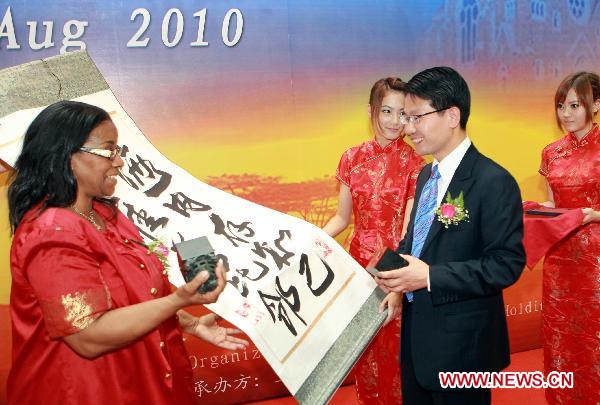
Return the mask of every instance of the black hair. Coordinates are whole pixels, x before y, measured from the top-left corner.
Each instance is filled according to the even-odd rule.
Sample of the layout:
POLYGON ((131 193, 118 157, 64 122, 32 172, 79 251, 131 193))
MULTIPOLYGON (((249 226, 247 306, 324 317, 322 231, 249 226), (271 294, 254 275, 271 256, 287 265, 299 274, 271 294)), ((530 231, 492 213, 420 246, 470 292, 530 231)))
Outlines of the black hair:
POLYGON ((109 114, 101 108, 80 102, 70 101, 60 101, 47 106, 32 122, 26 132, 21 153, 16 162, 8 191, 9 217, 10 229, 14 232, 27 211, 41 202, 40 212, 49 207, 66 207, 72 205, 77 195, 77 183, 71 168, 71 157, 85 143, 93 129, 103 122, 110 119, 109 114))
POLYGON ((405 84, 404 89, 405 94, 410 94, 430 102, 431 106, 436 110, 452 107, 457 107, 460 111, 460 126, 464 131, 470 114, 470 92, 467 84, 463 77, 456 71, 449 67, 434 67, 420 72, 415 75, 405 84))

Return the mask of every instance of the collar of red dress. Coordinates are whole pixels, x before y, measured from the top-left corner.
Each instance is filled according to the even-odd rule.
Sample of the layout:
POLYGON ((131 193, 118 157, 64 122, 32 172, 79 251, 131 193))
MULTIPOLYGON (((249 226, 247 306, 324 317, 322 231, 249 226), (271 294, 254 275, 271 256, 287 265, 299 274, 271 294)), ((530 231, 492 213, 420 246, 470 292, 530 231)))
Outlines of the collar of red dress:
POLYGON ((391 151, 396 150, 398 149, 401 142, 403 142, 403 136, 400 136, 394 140, 384 147, 381 147, 381 146, 377 141, 375 137, 371 140, 371 144, 372 144, 375 151, 382 152, 387 152, 391 151))
POLYGON ((594 123, 591 129, 579 140, 577 138, 574 133, 570 132, 568 135, 571 141, 575 145, 582 146, 588 143, 593 142, 597 142, 600 138, 600 132, 598 124, 594 123))

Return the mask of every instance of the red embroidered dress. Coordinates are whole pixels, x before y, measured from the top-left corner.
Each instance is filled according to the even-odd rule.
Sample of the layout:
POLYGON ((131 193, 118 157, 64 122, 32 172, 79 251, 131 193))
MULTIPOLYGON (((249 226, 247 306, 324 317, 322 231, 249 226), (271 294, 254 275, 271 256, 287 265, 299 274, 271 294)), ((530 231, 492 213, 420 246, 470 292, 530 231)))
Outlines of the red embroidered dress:
MULTIPOLYGON (((383 148, 374 139, 348 150, 342 155, 336 174, 337 179, 349 187, 352 197, 354 220, 354 231, 349 252, 363 267, 367 264, 376 250, 383 246, 396 249, 400 241, 407 200, 414 197, 417 177, 425 162, 406 142, 399 138, 383 148)), ((360 359, 355 369, 357 394, 360 403, 379 404, 401 404, 401 393, 399 359, 400 322, 396 319, 382 329, 360 359)))
POLYGON ((11 248, 11 264, 12 282, 10 306, 13 334, 12 363, 7 385, 8 403, 31 404, 120 404, 124 403, 169 404, 194 404, 193 376, 176 318, 172 317, 138 340, 124 347, 91 359, 79 356, 60 338, 84 329, 107 311, 170 294, 170 286, 162 265, 156 256, 131 240, 142 240, 135 226, 120 211, 114 218, 110 208, 94 202, 94 208, 104 219, 107 228, 101 233, 80 216, 66 209, 48 208, 38 216, 37 207, 28 212, 18 227, 11 248))
MULTIPOLYGON (((546 256, 544 264, 543 293, 544 371, 574 371, 574 389, 546 389, 546 398, 550 404, 600 404, 600 227, 600 223, 592 222, 579 228, 556 245, 546 256)), ((540 173, 546 177, 552 191, 557 208, 592 208, 600 211, 600 131, 595 124, 591 131, 579 140, 571 133, 543 149, 540 173)))

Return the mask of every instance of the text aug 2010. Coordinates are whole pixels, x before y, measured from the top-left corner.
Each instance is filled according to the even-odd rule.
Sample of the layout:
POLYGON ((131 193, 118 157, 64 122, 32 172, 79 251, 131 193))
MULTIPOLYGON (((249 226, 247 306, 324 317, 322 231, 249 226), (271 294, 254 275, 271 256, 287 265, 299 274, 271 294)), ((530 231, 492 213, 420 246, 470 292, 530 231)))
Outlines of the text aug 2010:
MULTIPOLYGON (((171 48, 181 43, 186 25, 186 19, 182 11, 177 8, 171 8, 163 15, 161 27, 161 42, 164 47, 171 48)), ((55 47, 54 30, 54 21, 49 21, 25 21, 28 28, 28 39, 27 43, 30 49, 35 51, 55 47), (40 24, 44 28, 39 28, 40 24)), ((60 54, 70 51, 87 49, 87 44, 82 39, 90 22, 76 19, 70 19, 63 24, 60 54)), ((243 35, 244 21, 242 12, 236 8, 231 8, 225 14, 221 23, 221 41, 228 47, 233 47, 239 43, 243 35)), ((125 46, 129 48, 145 48, 149 46, 151 38, 148 33, 152 20, 151 12, 145 8, 136 8, 131 14, 129 19, 132 24, 139 22, 139 27, 132 34, 125 46)), ((8 5, 0 22, 0 50, 14 50, 21 49, 23 41, 18 41, 12 9, 8 5)), ((207 22, 208 9, 204 8, 192 14, 197 21, 197 28, 195 40, 189 43, 189 47, 209 47, 209 42, 204 39, 207 22)))

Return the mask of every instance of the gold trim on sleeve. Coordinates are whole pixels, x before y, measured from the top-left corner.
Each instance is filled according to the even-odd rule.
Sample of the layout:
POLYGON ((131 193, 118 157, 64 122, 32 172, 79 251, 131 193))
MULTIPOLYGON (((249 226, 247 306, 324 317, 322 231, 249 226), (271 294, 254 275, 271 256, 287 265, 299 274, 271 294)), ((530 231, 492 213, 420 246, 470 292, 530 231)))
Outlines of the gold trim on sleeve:
POLYGON ((73 295, 69 294, 62 296, 62 304, 65 311, 65 321, 77 329, 82 330, 88 327, 95 319, 92 317, 93 309, 91 305, 87 303, 86 293, 77 292, 73 295))

